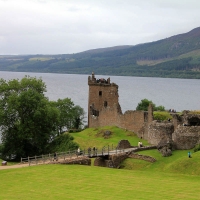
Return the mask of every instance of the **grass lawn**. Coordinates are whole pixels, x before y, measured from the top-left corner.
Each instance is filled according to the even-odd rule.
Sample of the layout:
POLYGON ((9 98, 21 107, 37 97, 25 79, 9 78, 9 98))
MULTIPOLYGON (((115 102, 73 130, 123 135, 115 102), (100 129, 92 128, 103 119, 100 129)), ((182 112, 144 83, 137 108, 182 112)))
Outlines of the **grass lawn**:
MULTIPOLYGON (((98 200, 102 199, 111 200, 130 200, 134 199, 139 200, 184 200, 200 200, 200 168, 200 151, 195 153, 191 150, 192 154, 192 158, 188 158, 187 154, 188 150, 181 150, 173 151, 173 155, 169 157, 163 157, 156 149, 138 152, 137 153, 152 156, 158 160, 153 163, 141 160, 133 159, 127 159, 121 163, 121 169, 115 169, 91 166, 71 165, 42 165, 12 169, 0 170, 0 200, 14 200, 20 199, 25 200, 34 199, 46 199, 50 200, 59 199, 98 200)), ((90 128, 78 133, 71 133, 82 149, 94 146, 98 148, 108 145, 112 145, 116 146, 121 139, 128 139, 132 146, 137 146, 139 139, 133 132, 120 129, 116 127, 105 127, 97 129, 90 128), (105 130, 110 130, 112 134, 109 138, 104 138, 103 134, 105 130)), ((148 145, 147 141, 141 140, 144 145, 148 145)))
POLYGON ((177 174, 152 171, 127 170, 106 168, 90 166, 68 165, 42 165, 40 166, 33 166, 25 168, 4 170, 0 170, 0 186, 1 190, 0 195, 0 200, 31 199, 84 199, 88 200, 109 199, 109 200, 114 199, 124 200, 133 199, 175 199, 173 200, 181 199, 199 199, 200 195, 200 191, 199 189, 200 185, 199 176, 192 176, 177 174))

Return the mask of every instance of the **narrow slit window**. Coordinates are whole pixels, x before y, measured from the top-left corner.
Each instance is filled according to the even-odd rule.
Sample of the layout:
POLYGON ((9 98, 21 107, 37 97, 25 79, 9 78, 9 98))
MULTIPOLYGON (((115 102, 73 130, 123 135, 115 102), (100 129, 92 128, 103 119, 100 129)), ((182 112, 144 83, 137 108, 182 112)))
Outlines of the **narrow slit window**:
POLYGON ((102 96, 102 91, 99 91, 99 96, 102 96))
POLYGON ((104 107, 107 107, 107 101, 104 101, 104 107))

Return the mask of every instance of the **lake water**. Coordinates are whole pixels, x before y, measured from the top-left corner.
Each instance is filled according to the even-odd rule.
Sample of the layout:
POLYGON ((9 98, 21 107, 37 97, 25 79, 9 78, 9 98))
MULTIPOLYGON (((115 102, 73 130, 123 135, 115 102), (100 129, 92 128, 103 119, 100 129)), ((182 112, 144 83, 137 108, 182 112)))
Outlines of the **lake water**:
MULTIPOLYGON (((189 110, 200 110, 200 80, 196 79, 181 79, 161 78, 139 77, 116 76, 112 76, 96 75, 96 78, 103 78, 107 79, 109 77, 111 78, 111 82, 118 84, 119 88, 119 102, 124 113, 127 110, 135 110, 137 105, 142 99, 146 98, 153 101, 157 106, 161 105, 168 109, 175 109, 176 111, 189 110)), ((76 105, 80 105, 85 111, 87 114, 88 98, 88 75, 43 73, 15 72, 10 72, 0 71, 0 78, 8 80, 13 79, 22 78, 26 75, 33 77, 41 78, 45 82, 47 87, 47 91, 46 95, 50 100, 54 100, 66 98, 70 98, 76 105)))

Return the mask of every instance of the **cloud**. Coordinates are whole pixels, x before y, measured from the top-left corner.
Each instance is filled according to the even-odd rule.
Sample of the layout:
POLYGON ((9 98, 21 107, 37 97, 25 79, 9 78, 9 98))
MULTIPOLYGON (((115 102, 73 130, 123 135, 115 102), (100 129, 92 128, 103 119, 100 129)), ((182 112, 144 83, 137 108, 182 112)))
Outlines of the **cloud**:
POLYGON ((74 53, 94 48, 99 48, 120 45, 133 45, 157 40, 177 34, 189 31, 199 26, 200 13, 198 10, 200 2, 195 0, 150 0, 102 0, 100 1, 88 0, 19 0, 0 0, 0 54, 33 54, 40 53, 47 54, 74 53))

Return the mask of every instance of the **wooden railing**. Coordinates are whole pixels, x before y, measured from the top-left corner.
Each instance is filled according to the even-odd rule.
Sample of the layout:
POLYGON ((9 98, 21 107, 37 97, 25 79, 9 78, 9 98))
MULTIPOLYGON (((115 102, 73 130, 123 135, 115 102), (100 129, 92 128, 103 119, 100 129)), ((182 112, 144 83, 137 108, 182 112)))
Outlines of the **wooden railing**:
MULTIPOLYGON (((92 147, 91 150, 85 150, 85 149, 79 152, 76 150, 66 152, 62 152, 56 153, 56 161, 59 161, 69 159, 75 159, 78 157, 82 157, 84 156, 92 158, 93 157, 98 157, 105 156, 122 153, 128 151, 125 149, 118 149, 112 145, 111 146, 107 145, 109 146, 105 146, 101 149, 95 148, 95 151, 92 147)), ((41 164, 50 163, 54 162, 54 154, 47 154, 45 155, 35 156, 23 158, 21 158, 21 164, 25 164, 34 165, 41 164)))

